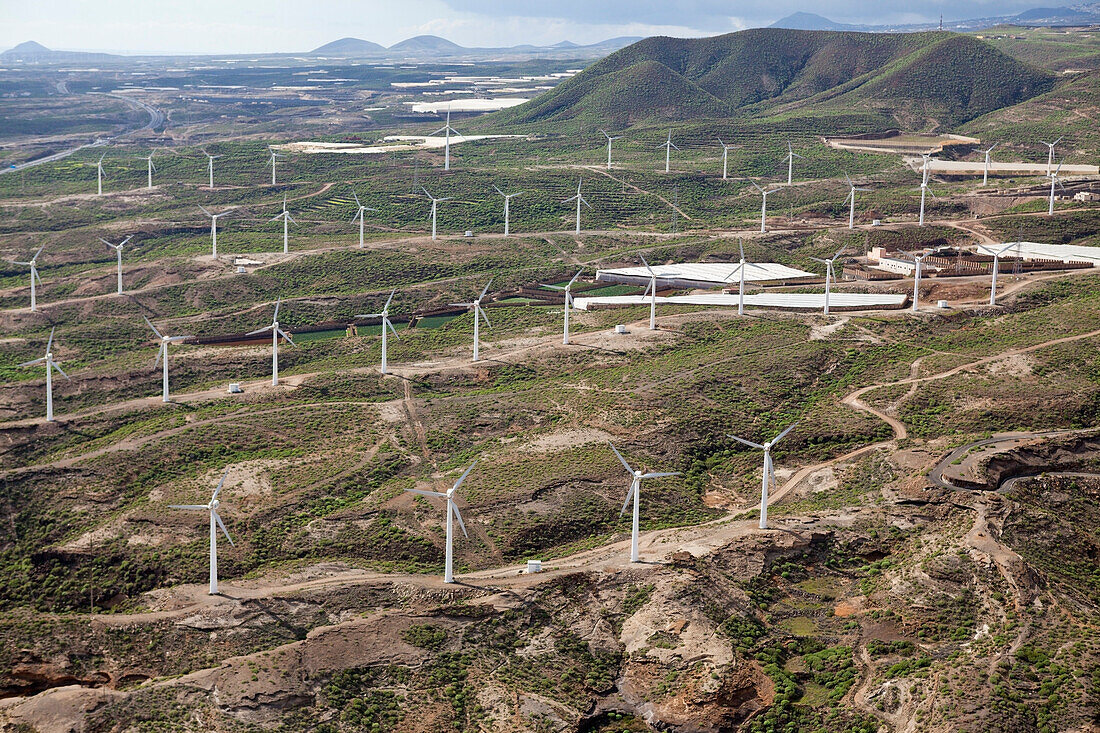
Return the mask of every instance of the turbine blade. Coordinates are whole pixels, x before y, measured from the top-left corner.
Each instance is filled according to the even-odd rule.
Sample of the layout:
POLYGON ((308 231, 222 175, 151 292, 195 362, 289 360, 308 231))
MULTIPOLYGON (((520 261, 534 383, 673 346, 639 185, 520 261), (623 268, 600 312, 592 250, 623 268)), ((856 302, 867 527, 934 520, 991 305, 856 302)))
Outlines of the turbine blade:
POLYGON ((448 499, 449 508, 453 511, 461 529, 462 529, 464 536, 468 538, 469 536, 458 507, 451 499, 448 499))
POLYGON ((621 454, 613 444, 609 440, 608 444, 617 457, 620 461, 624 467, 629 472, 633 475, 634 471, 626 461, 621 454))
POLYGON ((466 470, 447 493, 448 498, 457 490, 477 464, 480 459, 476 459, 466 470))
POLYGON ((45 357, 40 357, 40 358, 30 361, 19 364, 16 366, 22 367, 26 367, 36 365, 45 361, 45 357))
POLYGON ((400 337, 391 322, 387 318, 385 322, 388 327, 393 334, 394 338, 400 340, 400 337))
POLYGON ((784 430, 774 439, 771 442, 773 446, 795 428, 799 423, 797 420, 795 423, 793 423, 784 430))
POLYGON ((200 204, 198 204, 199 208, 203 211, 203 213, 212 218, 214 218, 214 216, 200 204))
POLYGON ((743 262, 745 259, 744 251, 743 247, 743 244, 739 238, 739 244, 740 258, 743 262))
POLYGON ((353 196, 355 200, 358 207, 362 208, 362 205, 358 197, 356 192, 353 190, 353 196))
POLYGON ((636 484, 632 481, 630 489, 627 494, 623 505, 620 511, 619 517, 621 518, 625 513, 635 493, 636 489, 636 484))
POLYGON ((396 290, 394 288, 384 304, 383 312, 388 311, 388 308, 395 294, 396 290))
POLYGON ((483 298, 486 294, 492 282, 493 278, 490 279, 486 284, 478 299, 479 300, 483 298))
POLYGON ((840 255, 843 250, 846 248, 843 244, 836 252, 831 259, 831 260, 835 261, 840 255))
POLYGON ((31 261, 36 261, 37 258, 45 248, 46 245, 42 245, 36 252, 34 255, 31 259, 31 261))
POLYGON ((278 315, 281 304, 281 299, 278 299, 277 302, 276 307, 274 311, 273 318, 273 322, 276 322, 278 319, 278 315))
POLYGON ((418 489, 406 488, 405 491, 429 497, 446 498, 448 494, 441 492, 431 491, 418 489))
POLYGON ((762 450, 764 449, 764 446, 760 444, 740 438, 731 434, 727 437, 729 437, 741 443, 754 448, 762 450))
POLYGON ((677 476, 681 475, 680 472, 653 472, 645 474, 640 478, 645 479, 677 476))
POLYGON ((67 381, 72 381, 69 377, 61 368, 58 363, 54 362, 50 362, 53 368, 57 370, 61 375, 65 377, 67 381))
POLYGON ((278 329, 278 334, 280 335, 288 342, 293 346, 296 346, 295 342, 292 340, 291 336, 281 329, 278 329))
POLYGON ((269 331, 273 328, 270 325, 247 333, 244 335, 256 335, 265 331, 269 331))
POLYGON ((52 327, 51 330, 46 349, 46 351, 48 354, 51 350, 52 344, 54 337, 56 327, 52 327))
POLYGON ((168 508, 180 509, 189 510, 206 510, 210 509, 208 505, 168 505, 168 508))
POLYGON ((213 516, 218 526, 222 531, 228 541, 230 542, 231 546, 235 546, 235 544, 231 538, 220 516, 216 512, 212 512, 212 516, 213 516))
POLYGON ((479 305, 477 305, 477 310, 484 319, 491 330, 493 327, 484 309, 479 305))
POLYGON ((222 488, 227 478, 229 471, 229 467, 227 467, 212 496, 212 501, 216 499, 222 488))

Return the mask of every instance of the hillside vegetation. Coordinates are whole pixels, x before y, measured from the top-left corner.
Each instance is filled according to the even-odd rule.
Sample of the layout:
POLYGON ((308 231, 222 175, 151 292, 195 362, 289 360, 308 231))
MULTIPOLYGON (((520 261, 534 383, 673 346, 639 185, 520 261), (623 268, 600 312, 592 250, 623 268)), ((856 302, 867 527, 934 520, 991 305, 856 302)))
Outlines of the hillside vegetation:
POLYGON ((648 38, 613 54, 533 101, 497 114, 495 123, 530 124, 571 121, 583 125, 625 126, 654 119, 681 120, 720 116, 760 116, 796 110, 803 114, 825 107, 849 109, 863 107, 885 111, 907 125, 938 126, 957 124, 1051 90, 1056 80, 1051 73, 1012 57, 975 38, 948 33, 883 34, 775 29, 757 29, 702 39, 648 38))

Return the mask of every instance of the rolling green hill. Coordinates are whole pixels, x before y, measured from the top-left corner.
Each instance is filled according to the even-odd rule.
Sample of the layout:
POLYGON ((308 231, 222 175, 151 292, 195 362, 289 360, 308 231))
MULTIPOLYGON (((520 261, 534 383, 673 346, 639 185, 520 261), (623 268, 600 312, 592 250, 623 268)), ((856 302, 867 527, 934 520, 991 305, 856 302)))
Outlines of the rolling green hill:
POLYGON ((976 38, 948 33, 883 34, 775 29, 757 29, 702 39, 649 38, 616 52, 540 97, 494 116, 497 124, 531 124, 566 121, 620 127, 644 121, 730 116, 760 116, 819 106, 883 110, 910 126, 916 116, 928 126, 957 124, 1052 89, 1055 76, 1009 56, 976 38))

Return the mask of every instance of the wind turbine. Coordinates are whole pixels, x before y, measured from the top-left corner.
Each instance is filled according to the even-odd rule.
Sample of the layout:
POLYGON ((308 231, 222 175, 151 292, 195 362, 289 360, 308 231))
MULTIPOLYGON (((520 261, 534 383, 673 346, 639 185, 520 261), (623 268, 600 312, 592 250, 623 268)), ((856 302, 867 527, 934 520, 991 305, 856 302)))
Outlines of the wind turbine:
POLYGON ((834 263, 844 248, 843 244, 832 257, 827 259, 823 259, 815 257, 809 258, 826 265, 826 274, 825 293, 823 315, 829 315, 831 281, 835 278, 834 263))
POLYGON ((209 188, 214 189, 213 164, 214 159, 223 157, 221 154, 217 155, 212 155, 204 150, 203 152, 208 158, 209 187, 209 188))
POLYGON ((722 166, 723 169, 722 174, 722 180, 727 180, 728 166, 728 150, 736 146, 725 144, 719 137, 718 140, 723 149, 722 166))
POLYGON ((176 336, 172 337, 164 335, 151 323, 148 318, 143 316, 147 324, 160 340, 160 346, 154 366, 154 370, 157 366, 162 366, 162 400, 165 404, 170 402, 168 365, 168 343, 179 342, 186 340, 190 336, 176 336))
POLYGON ((771 449, 799 423, 796 422, 785 429, 777 436, 763 445, 731 435, 728 436, 745 445, 764 451, 759 525, 759 529, 767 529, 768 496, 771 485, 774 481, 774 467, 771 455, 771 449))
POLYGON ((280 327, 278 320, 278 314, 281 303, 281 299, 277 301, 273 317, 272 324, 268 326, 249 332, 248 336, 259 334, 269 330, 272 332, 272 345, 273 349, 272 358, 272 386, 278 386, 278 342, 280 335, 293 346, 297 345, 293 341, 290 335, 283 331, 280 327))
POLYGON ((350 222, 354 223, 358 218, 360 223, 359 232, 359 244, 360 248, 364 247, 364 227, 365 219, 364 212, 368 211, 377 212, 379 211, 376 209, 364 206, 358 198, 357 194, 353 189, 353 195, 357 205, 357 213, 350 222))
POLYGON ((430 199, 432 204, 431 208, 432 230, 431 238, 433 241, 437 239, 437 214, 438 204, 447 201, 451 200, 451 197, 443 198, 435 198, 422 186, 425 195, 430 199))
POLYGON ((753 181, 748 181, 761 192, 762 198, 761 221, 760 233, 766 233, 766 212, 767 196, 773 193, 780 191, 782 189, 765 190, 753 181))
POLYGON ((745 275, 747 262, 745 256, 741 239, 739 238, 740 261, 738 267, 725 279, 728 280, 735 273, 739 273, 739 285, 738 316, 744 315, 745 275))
POLYGON ((446 135, 445 146, 445 170, 450 170, 450 156, 449 152, 450 142, 450 137, 452 133, 458 136, 462 136, 459 132, 451 127, 450 123, 451 113, 450 104, 448 106, 445 126, 431 133, 432 135, 436 135, 443 131, 446 135))
POLYGON ((928 186, 929 172, 929 166, 930 158, 926 153, 922 155, 924 161, 922 167, 922 181, 919 188, 921 194, 919 220, 919 226, 923 227, 925 219, 925 209, 926 193, 931 194, 935 199, 935 195, 928 186))
POLYGON ((447 492, 441 492, 407 488, 406 491, 424 496, 442 498, 446 499, 446 537, 444 583, 454 583, 453 568, 453 532, 452 517, 457 518, 460 528, 468 539, 468 534, 458 508, 453 498, 457 490, 477 464, 479 460, 475 460, 447 492))
POLYGON ((1064 138, 1059 136, 1054 142, 1050 143, 1039 141, 1043 144, 1048 146, 1048 154, 1047 175, 1050 175, 1054 159, 1054 150, 1056 145, 1064 138))
POLYGON ((509 236, 510 232, 510 223, 509 219, 510 213, 510 201, 511 199, 524 193, 524 191, 520 191, 510 194, 506 194, 494 184, 494 188, 504 199, 504 236, 509 236))
POLYGON ((582 274, 583 270, 579 270, 565 286, 561 286, 546 284, 542 286, 555 290, 564 291, 564 320, 563 345, 567 345, 570 343, 569 338, 569 314, 573 299, 571 293, 571 287, 578 278, 582 274))
POLYGON ((147 189, 152 190, 153 186, 152 175, 156 170, 155 166, 153 163, 153 157, 155 150, 147 156, 147 189))
POLYGON ((627 462, 613 444, 609 443, 609 445, 622 464, 631 475, 632 479, 624 504, 620 512, 620 519, 625 513, 627 508, 633 499, 631 542, 631 562, 639 562, 638 542, 639 528, 639 497, 642 480, 680 475, 680 472, 645 472, 633 469, 627 462))
POLYGON ((100 237, 100 241, 115 250, 117 255, 117 294, 122 296, 123 292, 122 259, 122 254, 124 247, 133 235, 130 235, 117 245, 114 244, 100 237))
POLYGON ((285 192, 284 195, 284 204, 282 212, 271 219, 270 221, 274 221, 282 219, 284 225, 283 248, 284 254, 288 254, 288 222, 297 223, 290 215, 286 207, 287 200, 285 192))
POLYGON ((986 186, 988 182, 988 177, 990 166, 991 152, 998 146, 995 144, 988 149, 984 151, 984 163, 983 182, 983 186, 986 186))
POLYGON ((1000 257, 1010 249, 1018 247, 1019 242, 1015 242, 1005 246, 999 250, 993 252, 993 262, 991 286, 990 299, 990 306, 996 305, 996 291, 1000 257))
POLYGON ((793 182, 793 161, 795 158, 804 159, 804 157, 794 153, 790 142, 788 140, 788 156, 785 158, 788 163, 788 180, 787 185, 790 186, 793 182))
POLYGON ((665 147, 666 151, 665 173, 670 173, 670 153, 671 149, 681 150, 671 141, 671 130, 670 128, 666 142, 657 146, 658 148, 665 147))
POLYGON ((211 218, 212 259, 217 259, 217 222, 219 217, 229 214, 235 209, 231 208, 217 214, 213 214, 207 210, 199 203, 199 208, 208 216, 211 218))
POLYGON ((42 282, 37 270, 37 258, 44 249, 46 245, 42 245, 36 253, 27 261, 13 261, 13 264, 29 266, 30 270, 30 310, 33 312, 37 310, 36 297, 36 281, 40 284, 42 282))
POLYGON ((382 326, 382 344, 381 367, 380 372, 383 374, 388 374, 388 338, 387 329, 393 332, 393 336, 399 340, 399 336, 389 320, 389 306, 395 293, 395 288, 389 296, 381 312, 372 314, 367 314, 356 316, 358 318, 381 318, 382 326))
POLYGON ((576 195, 565 200, 561 203, 569 203, 575 200, 577 205, 575 234, 579 235, 581 232, 581 205, 587 206, 591 211, 592 207, 584 198, 581 193, 581 188, 583 179, 579 179, 576 195))
POLYGON ((101 196, 103 194, 102 183, 106 177, 103 170, 102 163, 107 153, 103 153, 97 163, 97 195, 101 196))
POLYGON ((612 141, 619 139, 622 136, 611 136, 605 131, 601 129, 601 133, 607 138, 607 163, 606 167, 608 171, 612 169, 612 141))
POLYGON ((282 154, 277 153, 274 149, 269 146, 270 156, 270 161, 272 170, 271 183, 272 186, 276 185, 276 159, 280 157, 286 157, 282 154))
POLYGON ((23 367, 28 367, 43 363, 46 365, 46 421, 50 422, 54 421, 53 410, 52 383, 52 371, 55 369, 70 382, 71 380, 54 359, 51 348, 55 330, 55 328, 52 328, 45 352, 46 356, 17 365, 23 367))
POLYGON ((221 529, 231 546, 235 546, 221 518, 217 512, 220 503, 217 498, 228 476, 229 468, 227 468, 216 488, 209 503, 205 505, 169 505, 169 508, 198 511, 209 511, 210 525, 209 574, 209 595, 218 595, 217 544, 217 528, 221 529))
POLYGON ((915 262, 914 277, 913 303, 911 309, 913 313, 917 313, 919 306, 919 287, 922 271, 922 264, 923 260, 930 253, 925 253, 918 255, 908 254, 907 256, 915 262))
POLYGON ((655 315, 656 301, 657 276, 643 256, 639 254, 644 265, 650 274, 650 281, 645 294, 650 294, 650 321, 649 330, 657 330, 655 315))
POLYGON ((1048 212, 1048 216, 1052 216, 1054 212, 1055 190, 1055 185, 1061 186, 1064 190, 1064 187, 1059 179, 1059 172, 1063 164, 1060 163, 1056 169, 1052 172, 1048 173, 1047 177, 1049 177, 1051 181, 1048 212))
POLYGON ((869 192, 870 189, 856 187, 846 172, 845 175, 846 179, 850 189, 846 203, 850 198, 850 204, 849 229, 853 229, 854 227, 855 204, 856 200, 856 192, 869 192))
POLYGON ((492 278, 490 278, 480 295, 474 301, 463 303, 457 303, 451 304, 452 306, 469 308, 473 314, 474 318, 473 341, 473 354, 472 361, 476 363, 479 359, 479 315, 483 318, 491 330, 492 327, 487 315, 481 305, 481 301, 485 296, 492 282, 492 278))

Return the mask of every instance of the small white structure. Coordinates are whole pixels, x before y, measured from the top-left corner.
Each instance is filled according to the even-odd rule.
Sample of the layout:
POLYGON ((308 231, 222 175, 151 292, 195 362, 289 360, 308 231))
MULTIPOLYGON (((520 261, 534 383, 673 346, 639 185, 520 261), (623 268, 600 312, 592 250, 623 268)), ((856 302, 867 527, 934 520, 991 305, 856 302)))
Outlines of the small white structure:
MULTIPOLYGON (((878 264, 871 266, 877 269, 900 274, 904 276, 914 276, 916 265, 913 260, 903 259, 896 257, 885 256, 878 259, 878 264)), ((923 275, 938 270, 935 266, 928 264, 922 264, 921 269, 923 275)))
POLYGON ((231 394, 237 394, 244 393, 239 383, 230 383, 227 391, 231 394))
MULTIPOLYGON (((822 310, 824 305, 824 293, 798 293, 771 292, 744 295, 745 306, 761 308, 773 308, 787 310, 822 310)), ((904 306, 909 296, 905 294, 889 293, 863 293, 835 292, 830 294, 830 310, 843 310, 897 309, 904 306)), ((701 306, 738 307, 738 294, 712 293, 664 297, 657 298, 658 303, 701 306)), ((595 310, 600 308, 650 305, 649 296, 628 295, 626 296, 578 297, 574 299, 574 307, 579 310, 595 310)))
POLYGON ((1080 191, 1073 195, 1073 200, 1081 202, 1091 202, 1100 201, 1100 193, 1089 191, 1080 191))
POLYGON ((247 269, 243 266, 238 265, 236 268, 236 273, 239 274, 247 274, 247 269))
POLYGON ((949 309, 949 304, 947 300, 941 300, 943 299, 937 301, 937 308, 942 309, 949 309))
POLYGON ((626 334, 627 332, 626 326, 623 324, 616 324, 614 332, 619 335, 626 334))
POLYGON ((526 571, 528 574, 537 573, 541 572, 541 560, 527 560, 527 564, 526 571))
POLYGON ((474 234, 472 230, 466 230, 463 235, 467 238, 471 238, 475 235, 474 234))

